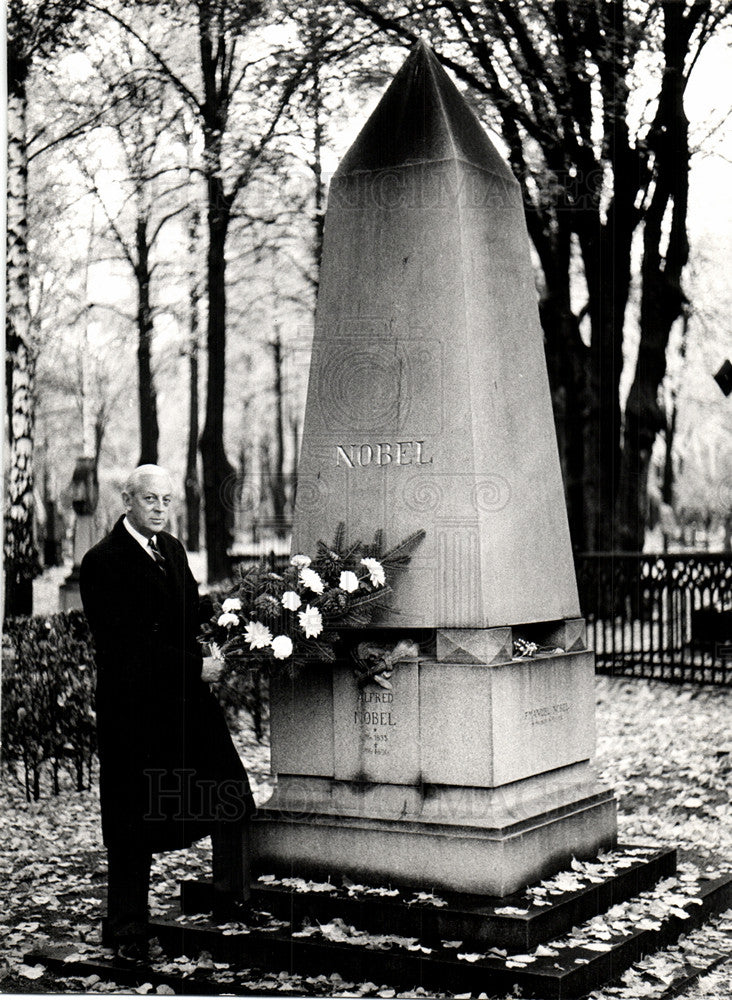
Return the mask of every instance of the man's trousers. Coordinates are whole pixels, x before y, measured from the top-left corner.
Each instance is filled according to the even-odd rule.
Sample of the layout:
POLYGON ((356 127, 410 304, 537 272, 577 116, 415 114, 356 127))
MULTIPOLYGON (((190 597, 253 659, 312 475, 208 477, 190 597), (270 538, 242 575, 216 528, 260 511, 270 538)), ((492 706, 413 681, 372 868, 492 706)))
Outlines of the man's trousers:
MULTIPOLYGON (((146 939, 149 916, 148 900, 152 855, 149 850, 123 845, 108 848, 107 935, 113 944, 146 939)), ((217 821, 211 836, 213 879, 215 893, 247 901, 250 891, 250 850, 248 821, 217 821)))

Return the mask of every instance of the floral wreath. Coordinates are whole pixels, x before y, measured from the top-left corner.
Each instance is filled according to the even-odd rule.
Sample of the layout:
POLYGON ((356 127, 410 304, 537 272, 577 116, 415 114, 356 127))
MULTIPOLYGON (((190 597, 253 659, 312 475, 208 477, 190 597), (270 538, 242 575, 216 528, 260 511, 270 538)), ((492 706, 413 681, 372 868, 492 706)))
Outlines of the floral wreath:
POLYGON ((345 525, 340 523, 332 545, 319 541, 316 555, 295 554, 280 574, 262 564, 245 571, 223 600, 214 602, 214 614, 199 637, 210 646, 211 655, 223 659, 228 669, 293 670, 313 662, 333 662, 336 658, 335 645, 341 638, 338 628, 367 627, 386 606, 394 573, 409 562, 413 550, 425 536, 423 529, 414 533, 390 550, 383 551, 383 532, 377 531, 371 546, 359 542, 345 546, 345 525))

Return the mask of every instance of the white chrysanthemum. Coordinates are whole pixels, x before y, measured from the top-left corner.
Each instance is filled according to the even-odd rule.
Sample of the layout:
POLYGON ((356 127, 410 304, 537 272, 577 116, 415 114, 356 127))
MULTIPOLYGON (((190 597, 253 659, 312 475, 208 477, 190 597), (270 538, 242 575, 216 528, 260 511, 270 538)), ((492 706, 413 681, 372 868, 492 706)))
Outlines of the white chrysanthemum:
POLYGON ((286 635, 277 635, 272 641, 272 648, 274 657, 278 659, 284 659, 290 656, 293 651, 293 644, 291 638, 286 635))
POLYGON ((228 598, 223 601, 222 608, 223 612, 227 612, 240 611, 242 606, 239 598, 228 598))
POLYGON ((300 625, 304 631, 307 638, 316 638, 321 632, 323 627, 322 618, 319 610, 307 604, 305 610, 300 612, 298 616, 300 625))
POLYGON ((308 568, 304 568, 300 571, 299 578, 301 583, 313 592, 317 594, 322 594, 324 589, 324 585, 323 581, 317 572, 308 568))
POLYGON ((339 580, 339 588, 348 593, 352 593, 358 589, 359 583, 358 578, 355 573, 349 570, 341 572, 339 580))
POLYGON ((282 605, 288 610, 295 611, 300 607, 302 602, 300 597, 296 591, 289 590, 283 594, 281 600, 282 605))
POLYGON ((311 558, 303 554, 294 554, 290 560, 290 564, 300 569, 308 567, 311 563, 311 558))
POLYGON ((239 619, 237 615, 232 612, 226 611, 220 615, 217 621, 218 625, 226 628, 239 624, 239 619))
POLYGON ((260 622, 256 621, 250 621, 246 627, 244 637, 250 648, 253 649, 265 648, 271 645, 272 641, 272 635, 269 628, 260 622))
POLYGON ((377 559, 366 557, 360 560, 360 563, 365 566, 369 574, 371 584, 375 587, 382 586, 386 583, 386 577, 384 569, 381 563, 377 559))
POLYGON ((220 647, 214 642, 209 642, 209 655, 213 658, 217 660, 223 660, 220 647))

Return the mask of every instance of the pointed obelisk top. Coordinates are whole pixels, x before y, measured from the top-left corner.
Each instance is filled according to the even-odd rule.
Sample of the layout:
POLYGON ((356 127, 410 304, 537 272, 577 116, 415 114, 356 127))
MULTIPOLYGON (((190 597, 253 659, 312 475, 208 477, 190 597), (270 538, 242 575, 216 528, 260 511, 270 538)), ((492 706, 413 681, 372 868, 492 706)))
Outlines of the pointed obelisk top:
POLYGON ((382 170, 405 165, 453 159, 460 159, 511 181, 516 181, 512 173, 489 139, 480 123, 426 42, 420 37, 366 124, 340 164, 335 176, 340 177, 358 172, 382 170))

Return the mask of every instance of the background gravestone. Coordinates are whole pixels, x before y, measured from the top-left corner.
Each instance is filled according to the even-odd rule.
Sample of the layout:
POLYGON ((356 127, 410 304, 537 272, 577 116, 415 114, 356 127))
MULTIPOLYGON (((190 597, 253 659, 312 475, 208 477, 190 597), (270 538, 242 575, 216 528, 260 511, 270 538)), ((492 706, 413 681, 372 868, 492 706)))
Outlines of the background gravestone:
POLYGON ((396 666, 390 692, 374 684, 359 688, 346 662, 272 685, 272 761, 279 785, 254 826, 259 867, 315 875, 347 873, 362 878, 504 895, 576 857, 613 845, 616 833, 613 794, 598 785, 588 763, 594 751, 594 666, 579 608, 527 235, 518 183, 427 46, 418 43, 338 169, 331 184, 297 493, 293 551, 311 552, 345 520, 348 539, 369 538, 381 527, 392 545, 421 527, 427 535, 398 579, 390 611, 380 623, 395 642, 421 628, 419 658, 396 666), (562 651, 526 660, 512 659, 513 640, 518 636, 562 651))

